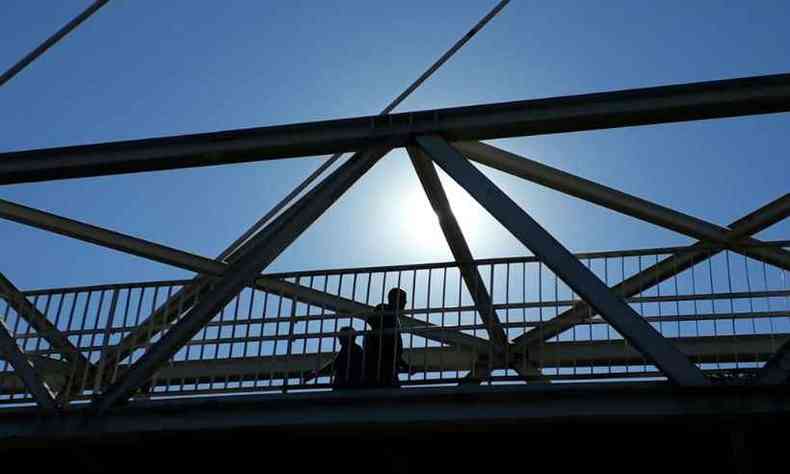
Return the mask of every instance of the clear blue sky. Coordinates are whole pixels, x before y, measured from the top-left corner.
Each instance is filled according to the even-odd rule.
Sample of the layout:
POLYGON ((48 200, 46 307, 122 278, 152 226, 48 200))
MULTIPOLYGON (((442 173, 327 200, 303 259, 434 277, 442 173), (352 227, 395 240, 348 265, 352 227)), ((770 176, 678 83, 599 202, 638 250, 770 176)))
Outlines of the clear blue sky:
MULTIPOLYGON (((285 2, 131 1, 115 0, 0 90, 0 150, 9 151, 375 114, 477 21, 495 1, 397 1, 285 2)), ((786 72, 790 71, 789 2, 514 1, 473 41, 398 110, 402 111, 786 72)), ((720 224, 726 224, 787 192, 790 173, 790 114, 503 140, 497 144, 540 161, 720 224)), ((1 187, 0 197, 213 257, 320 163, 319 157, 1 187)), ((391 153, 269 268, 277 270, 419 262, 451 259, 436 224, 425 220, 427 205, 405 153, 391 153)), ((187 272, 3 221, 0 225, 1 271, 23 288, 182 277, 187 272)), ((571 250, 580 251, 685 244, 690 239, 496 172, 486 172, 571 250)), ((6 68, 85 7, 90 0, 37 1, 0 1, 0 68, 6 68)), ((523 255, 529 252, 445 178, 476 257, 523 255)), ((767 239, 790 239, 790 221, 759 235, 767 239)))

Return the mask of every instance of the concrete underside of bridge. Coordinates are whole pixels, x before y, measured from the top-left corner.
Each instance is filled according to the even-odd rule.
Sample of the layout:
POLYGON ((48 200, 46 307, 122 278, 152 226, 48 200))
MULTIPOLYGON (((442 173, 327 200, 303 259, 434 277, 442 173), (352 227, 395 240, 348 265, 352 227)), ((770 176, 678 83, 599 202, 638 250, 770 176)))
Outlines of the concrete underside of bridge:
POLYGON ((0 452, 24 457, 31 467, 60 468, 70 462, 82 470, 142 470, 152 468, 191 469, 280 466, 300 470, 347 466, 346 471, 417 472, 440 469, 503 468, 537 468, 538 461, 549 466, 595 468, 610 471, 644 471, 646 466, 689 471, 694 468, 724 472, 749 472, 748 467, 784 465, 786 439, 776 431, 786 432, 790 418, 790 385, 771 388, 743 386, 682 389, 663 383, 548 385, 419 389, 228 397, 223 399, 155 400, 134 402, 100 417, 79 411, 48 418, 24 410, 0 415, 0 452))

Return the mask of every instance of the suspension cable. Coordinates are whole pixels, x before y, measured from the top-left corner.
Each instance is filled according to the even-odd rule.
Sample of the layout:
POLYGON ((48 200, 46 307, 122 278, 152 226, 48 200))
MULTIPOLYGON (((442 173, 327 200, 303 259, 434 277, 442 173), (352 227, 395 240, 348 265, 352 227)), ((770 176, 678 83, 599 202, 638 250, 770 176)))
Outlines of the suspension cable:
POLYGON ((97 0, 90 6, 47 39, 32 51, 20 60, 0 76, 0 87, 10 80, 18 73, 78 26, 103 6, 110 0, 97 0))

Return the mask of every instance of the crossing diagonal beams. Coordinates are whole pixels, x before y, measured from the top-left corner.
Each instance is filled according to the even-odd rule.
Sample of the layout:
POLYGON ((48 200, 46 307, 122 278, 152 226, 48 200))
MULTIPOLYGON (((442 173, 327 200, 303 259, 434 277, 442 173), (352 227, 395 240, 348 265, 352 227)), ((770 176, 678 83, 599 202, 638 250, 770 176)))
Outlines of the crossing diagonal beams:
POLYGON ((417 142, 424 151, 457 182, 463 187, 505 227, 577 293, 593 307, 635 347, 664 372, 670 380, 680 385, 703 385, 707 383, 701 371, 627 304, 617 296, 587 268, 494 184, 442 138, 435 135, 417 137, 417 142))

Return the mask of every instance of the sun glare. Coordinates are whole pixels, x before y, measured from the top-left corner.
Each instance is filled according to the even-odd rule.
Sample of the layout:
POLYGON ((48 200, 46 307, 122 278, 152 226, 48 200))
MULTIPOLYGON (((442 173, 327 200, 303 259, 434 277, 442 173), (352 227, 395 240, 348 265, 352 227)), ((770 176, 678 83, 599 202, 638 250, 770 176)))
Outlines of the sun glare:
MULTIPOLYGON (((425 247, 432 247, 439 246, 447 248, 447 244, 440 227, 438 219, 421 187, 404 196, 400 206, 402 216, 400 220, 403 224, 401 230, 403 238, 409 241, 411 245, 417 245, 425 247)), ((443 183, 454 215, 468 241, 480 235, 480 209, 476 202, 461 189, 453 183, 443 183)))

